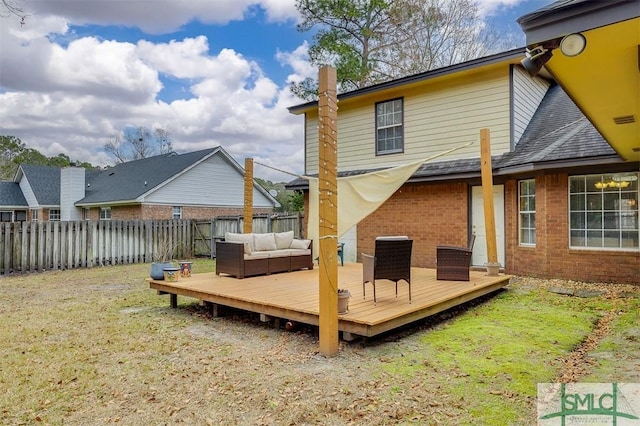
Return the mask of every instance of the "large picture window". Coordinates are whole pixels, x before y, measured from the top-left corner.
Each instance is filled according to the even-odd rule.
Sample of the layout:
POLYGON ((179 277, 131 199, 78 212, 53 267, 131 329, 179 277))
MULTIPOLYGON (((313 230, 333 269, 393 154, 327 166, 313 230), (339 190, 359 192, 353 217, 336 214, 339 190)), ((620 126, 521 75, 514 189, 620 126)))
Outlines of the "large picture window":
POLYGON ((389 101, 381 102, 376 104, 376 154, 386 154, 403 152, 404 148, 403 135, 403 99, 396 99, 389 101))
POLYGON ((536 228, 535 205, 535 179, 519 181, 519 243, 522 245, 535 245, 536 241, 536 228))
POLYGON ((570 248, 626 249, 639 249, 640 232, 639 227, 639 195, 638 184, 640 173, 629 173, 604 174, 569 177, 569 192, 570 248))

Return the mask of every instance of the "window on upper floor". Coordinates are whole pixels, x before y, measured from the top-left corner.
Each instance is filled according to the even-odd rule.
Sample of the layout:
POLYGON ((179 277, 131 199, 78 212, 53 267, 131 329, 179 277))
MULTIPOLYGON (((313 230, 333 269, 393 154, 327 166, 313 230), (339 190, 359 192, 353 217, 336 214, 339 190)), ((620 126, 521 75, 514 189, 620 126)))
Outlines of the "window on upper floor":
POLYGON ((61 217, 60 210, 58 209, 49 209, 49 220, 52 221, 59 221, 61 217))
POLYGON ((403 98, 376 103, 376 155, 396 153, 400 153, 404 151, 404 136, 403 113, 403 98))
POLYGON ((182 217, 182 207, 180 206, 173 206, 173 219, 181 219, 182 217))
POLYGON ((535 179, 527 179, 519 182, 519 244, 522 245, 532 246, 536 244, 536 231, 535 188, 535 179))
POLYGON ((640 172, 627 173, 603 174, 576 176, 569 177, 569 213, 570 229, 569 244, 571 248, 608 249, 627 249, 636 250, 640 249, 639 210, 640 193, 639 188, 640 172))
POLYGON ((101 207, 100 210, 100 220, 111 220, 111 208, 109 207, 101 207))

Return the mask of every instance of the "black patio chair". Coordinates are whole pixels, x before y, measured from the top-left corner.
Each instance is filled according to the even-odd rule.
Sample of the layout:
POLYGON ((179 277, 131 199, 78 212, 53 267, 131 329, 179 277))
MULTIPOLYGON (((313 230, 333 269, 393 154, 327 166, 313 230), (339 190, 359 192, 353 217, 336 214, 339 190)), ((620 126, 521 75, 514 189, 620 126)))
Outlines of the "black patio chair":
POLYGON ((374 304, 377 304, 376 291, 376 280, 386 280, 393 281, 396 286, 396 298, 398 293, 398 282, 401 280, 407 281, 409 288, 409 303, 411 303, 411 266, 412 240, 407 237, 378 237, 375 241, 375 247, 374 254, 370 255, 362 253, 363 275, 363 297, 366 298, 366 292, 365 283, 370 282, 373 286, 373 292, 374 304))
POLYGON ((471 264, 472 251, 475 240, 475 234, 473 234, 468 247, 441 246, 437 246, 436 260, 437 280, 464 281, 470 281, 469 272, 471 264))

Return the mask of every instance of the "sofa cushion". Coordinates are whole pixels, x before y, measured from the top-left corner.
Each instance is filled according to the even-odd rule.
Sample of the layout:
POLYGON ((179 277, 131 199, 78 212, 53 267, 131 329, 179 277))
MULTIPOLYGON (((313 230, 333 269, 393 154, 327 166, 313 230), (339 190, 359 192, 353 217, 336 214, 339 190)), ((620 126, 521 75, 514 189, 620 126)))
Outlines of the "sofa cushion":
POLYGON ((269 258, 284 257, 289 257, 291 254, 291 250, 287 249, 281 249, 283 250, 277 249, 279 250, 268 251, 269 258))
POLYGON ((254 246, 256 251, 269 251, 277 249, 276 240, 273 233, 266 233, 262 234, 256 233, 254 235, 254 246))
POLYGON ((254 238, 252 233, 245 234, 241 233, 236 233, 227 232, 225 235, 225 241, 228 242, 244 243, 244 250, 245 254, 251 254, 255 249, 254 242, 254 238))
POLYGON ((297 256, 310 255, 311 253, 311 249, 290 249, 288 250, 287 251, 289 256, 297 256))
POLYGON ((312 240, 304 239, 294 239, 291 244, 290 247, 292 249, 298 249, 305 250, 309 248, 311 241, 312 240))
POLYGON ((267 251, 255 251, 250 254, 244 254, 244 260, 262 259, 266 259, 269 258, 269 254, 271 254, 267 251))
POLYGON ((291 243, 294 239, 294 232, 292 231, 286 231, 288 232, 274 233, 277 249, 287 249, 290 247, 291 243))

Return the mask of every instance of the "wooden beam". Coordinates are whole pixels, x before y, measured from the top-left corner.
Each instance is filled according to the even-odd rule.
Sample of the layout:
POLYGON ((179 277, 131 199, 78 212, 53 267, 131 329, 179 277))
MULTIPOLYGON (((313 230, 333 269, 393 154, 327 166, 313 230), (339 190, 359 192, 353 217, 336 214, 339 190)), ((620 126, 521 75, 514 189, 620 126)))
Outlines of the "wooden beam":
POLYGON ((244 191, 244 199, 243 220, 244 218, 243 229, 244 233, 252 233, 253 207, 253 158, 245 158, 245 168, 244 191))
POLYGON ((319 319, 320 351, 325 356, 337 355, 339 342, 337 290, 337 253, 336 249, 338 233, 337 206, 337 80, 335 67, 325 66, 319 70, 319 99, 318 104, 319 122, 319 235, 319 319))
POLYGON ((484 210, 485 232, 488 260, 486 265, 490 273, 497 273, 499 266, 497 255, 495 216, 494 206, 493 185, 491 156, 490 137, 490 133, 489 129, 480 129, 480 136, 481 158, 481 167, 483 198, 484 210))

